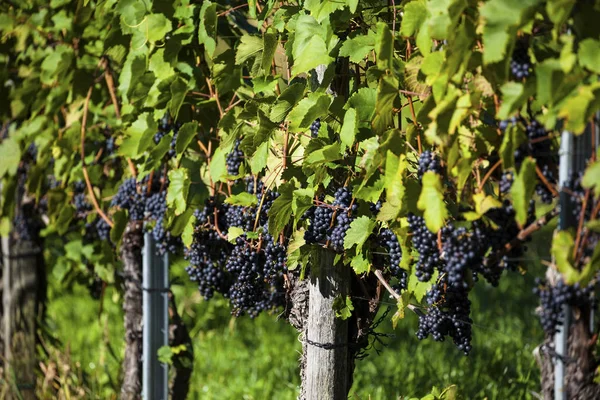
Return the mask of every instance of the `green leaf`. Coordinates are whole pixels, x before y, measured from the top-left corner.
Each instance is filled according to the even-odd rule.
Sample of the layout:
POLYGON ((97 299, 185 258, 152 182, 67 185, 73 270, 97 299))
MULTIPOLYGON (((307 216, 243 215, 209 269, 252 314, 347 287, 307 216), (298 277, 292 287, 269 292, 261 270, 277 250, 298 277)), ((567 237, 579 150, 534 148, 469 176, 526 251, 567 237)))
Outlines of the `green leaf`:
POLYGON ((330 55, 325 40, 327 36, 326 28, 320 25, 312 16, 306 15, 300 15, 297 20, 295 34, 292 49, 292 53, 294 61, 292 68, 292 75, 295 76, 301 73, 310 71, 318 66, 323 64, 327 65, 335 60, 330 55))
POLYGON ((69 204, 65 204, 62 208, 59 214, 55 224, 56 230, 59 235, 64 235, 68 231, 70 223, 73 218, 75 213, 75 209, 69 204))
POLYGON ((600 269, 600 246, 595 246, 593 253, 589 260, 585 265, 582 271, 578 280, 582 286, 586 286, 593 278, 597 276, 597 273, 600 269))
POLYGON ((187 197, 189 192, 190 182, 187 169, 183 168, 172 170, 168 174, 169 179, 169 183, 166 200, 169 207, 174 208, 175 215, 180 215, 186 210, 187 204, 187 197))
POLYGON ((578 52, 579 62, 581 66, 590 70, 595 73, 600 73, 600 41, 591 38, 587 38, 579 43, 579 47, 578 52))
POLYGON ((236 195, 229 196, 224 201, 229 204, 242 206, 245 207, 257 205, 258 201, 256 195, 247 192, 243 192, 236 195))
POLYGON ((155 42, 164 39, 165 35, 172 30, 172 26, 170 21, 162 14, 151 14, 146 16, 147 32, 147 39, 151 42, 155 42))
POLYGON ((263 41, 260 37, 248 35, 243 35, 241 39, 238 47, 236 52, 235 63, 239 65, 246 61, 250 58, 256 57, 262 54, 263 48, 263 41))
POLYGON ((170 89, 171 93, 170 110, 171 116, 176 120, 180 109, 185 99, 185 97, 188 91, 187 82, 180 78, 178 78, 171 84, 170 89))
MULTIPOLYGON (((349 249, 355 245, 357 253, 360 253, 362 251, 362 247, 367 240, 371 234, 376 224, 376 222, 367 216, 362 216, 355 219, 350 225, 349 229, 348 229, 344 238, 344 249, 349 249)), ((342 210, 337 212, 343 212, 342 210)))
POLYGON ((284 120, 286 116, 292 109, 303 97, 306 86, 301 83, 294 83, 285 89, 278 98, 270 112, 269 119, 274 122, 278 123, 284 120))
POLYGON ((384 71, 388 70, 389 71, 393 69, 394 55, 394 39, 391 31, 386 22, 377 22, 377 32, 375 48, 376 48, 377 60, 377 66, 380 70, 384 71))
POLYGON ((113 214, 112 219, 114 224, 110 231, 110 239, 114 244, 119 243, 125 230, 128 221, 128 217, 125 210, 119 210, 113 214))
POLYGON ((226 158, 227 154, 222 147, 218 147, 213 154, 210 163, 210 173, 211 179, 215 182, 220 181, 223 177, 227 175, 226 158))
POLYGON ((233 226, 234 227, 229 227, 227 234, 227 238, 230 243, 235 243, 237 238, 243 235, 244 234, 244 230, 243 229, 239 227, 233 226))
POLYGON ((536 161, 531 157, 527 157, 523 162, 518 173, 515 177, 511 188, 511 192, 513 200, 513 204, 516 215, 516 220, 521 226, 526 223, 528 215, 529 204, 534 192, 537 180, 536 177, 536 161))
POLYGON ((595 92, 598 88, 599 83, 597 82, 590 86, 579 86, 561 105, 558 116, 565 119, 564 129, 568 130, 575 134, 583 133, 588 123, 591 116, 591 111, 596 111, 595 109, 590 111, 590 105, 595 103, 597 96, 595 92))
POLYGON ((266 166, 267 164, 269 152, 269 141, 265 141, 259 146, 250 159, 251 172, 255 175, 259 174, 266 166))
POLYGON ((21 154, 20 148, 18 144, 12 137, 8 137, 0 143, 0 160, 3 160, 0 163, 0 178, 4 176, 7 172, 11 176, 15 175, 20 162, 21 154))
POLYGON ((516 32, 528 18, 533 9, 542 0, 492 0, 485 3, 481 8, 481 15, 484 19, 483 38, 484 49, 483 60, 485 64, 495 63, 501 61, 505 58, 507 48, 510 39, 515 37, 516 32))
POLYGON ((172 363, 173 352, 170 346, 163 346, 158 349, 157 354, 158 359, 160 363, 171 365, 172 363))
POLYGON ((476 212, 481 216, 487 213, 490 209, 497 208, 502 208, 502 202, 492 196, 486 194, 482 192, 473 194, 473 201, 475 205, 476 212))
POLYGON ((444 226, 445 221, 448 217, 448 211, 444 202, 443 189, 440 175, 439 175, 432 171, 427 171, 422 178, 422 184, 423 186, 417 203, 417 207, 424 212, 425 223, 427 227, 431 232, 436 233, 444 226))
POLYGON ((345 151, 346 148, 350 147, 354 144, 355 136, 358 131, 357 120, 357 114, 355 108, 349 108, 346 112, 344 116, 343 124, 340 133, 341 151, 345 151))
POLYGON ((265 33, 263 36, 263 50, 261 64, 264 71, 267 76, 271 69, 272 63, 279 43, 277 34, 269 33, 265 33))
POLYGON ((215 41, 217 23, 216 4, 206 0, 202 5, 199 16, 198 38, 199 44, 203 44, 208 55, 212 57, 216 48, 216 39, 215 41))
POLYGON ((158 127, 151 114, 149 113, 143 113, 138 116, 138 118, 125 132, 126 136, 118 151, 121 155, 132 158, 137 158, 145 152, 153 143, 153 137, 156 132, 158 127))
POLYGON ((346 40, 342 45, 340 49, 339 56, 344 57, 349 57, 349 60, 354 63, 359 63, 363 61, 370 51, 374 50, 375 46, 375 35, 373 31, 369 31, 367 35, 360 35, 350 39, 346 40))
POLYGON ((319 22, 326 20, 334 11, 343 9, 346 5, 347 0, 304 0, 304 8, 309 11, 310 11, 312 16, 319 22))
POLYGON ((182 125, 178 132, 175 149, 176 149, 177 154, 183 153, 196 136, 198 126, 197 122, 193 121, 194 122, 188 122, 182 125))
POLYGON ((412 1, 405 5, 403 14, 402 21, 400 28, 400 35, 407 37, 414 36, 421 26, 425 21, 427 17, 427 9, 424 1, 418 0, 420 1, 412 1))
POLYGON ((361 88, 352 95, 348 101, 346 107, 357 109, 359 123, 369 125, 373 117, 374 112, 377 99, 377 92, 375 88, 361 88))
POLYGON ((331 102, 331 97, 324 93, 316 92, 311 94, 306 98, 302 99, 294 108, 290 113, 287 119, 290 121, 290 125, 289 129, 293 132, 301 131, 309 128, 313 121, 326 115, 328 109, 331 102))
POLYGON ((336 317, 345 320, 351 317, 354 309, 350 296, 343 297, 339 296, 334 299, 333 305, 336 315, 336 317))
POLYGON ((304 165, 315 165, 324 163, 331 162, 338 160, 342 158, 340 143, 333 143, 335 144, 328 145, 324 147, 309 154, 304 161, 304 165))
POLYGON ((285 183, 279 187, 280 196, 274 201, 268 213, 269 221, 268 225, 269 233, 276 239, 289 222, 292 215, 292 208, 293 192, 295 188, 292 183, 285 183))
POLYGON ((525 86, 521 83, 513 82, 507 82, 501 87, 502 97, 502 104, 498 113, 498 119, 506 119, 521 107, 521 106, 531 93, 531 90, 526 90, 525 86))
POLYGON ((394 115, 393 111, 394 103, 399 95, 398 88, 399 84, 398 79, 393 76, 385 75, 380 79, 377 91, 377 96, 375 112, 372 124, 373 130, 377 133, 381 133, 394 126, 394 115))
POLYGON ((194 232, 196 220, 196 217, 192 215, 188 220, 185 226, 181 235, 182 241, 185 247, 190 247, 193 241, 194 236, 194 232))
POLYGON ((566 283, 570 285, 576 283, 579 279, 579 273, 574 266, 573 254, 574 242, 572 234, 567 231, 564 230, 556 232, 552 240, 552 244, 551 253, 555 260, 556 265, 566 283))
POLYGON ((311 208, 313 205, 314 190, 307 188, 303 188, 294 190, 293 197, 292 207, 293 215, 295 215, 295 224, 299 221, 307 210, 311 208))
POLYGON ((379 220, 394 220, 402 208, 404 202, 405 192, 404 177, 408 164, 405 154, 403 154, 398 157, 389 149, 386 156, 385 173, 384 179, 386 191, 386 198, 387 200, 378 217, 379 220))
POLYGON ((600 161, 595 161, 595 162, 587 166, 586 170, 582 179, 582 185, 584 188, 593 189, 596 196, 600 196, 600 161))
POLYGON ((368 258, 366 257, 364 252, 358 252, 352 259, 350 264, 356 274, 358 275, 369 272, 371 264, 368 258))
POLYGON ((295 270, 297 267, 301 258, 301 247, 305 244, 304 233, 304 229, 299 229, 301 230, 295 231, 288 245, 287 250, 287 269, 290 271, 295 270))

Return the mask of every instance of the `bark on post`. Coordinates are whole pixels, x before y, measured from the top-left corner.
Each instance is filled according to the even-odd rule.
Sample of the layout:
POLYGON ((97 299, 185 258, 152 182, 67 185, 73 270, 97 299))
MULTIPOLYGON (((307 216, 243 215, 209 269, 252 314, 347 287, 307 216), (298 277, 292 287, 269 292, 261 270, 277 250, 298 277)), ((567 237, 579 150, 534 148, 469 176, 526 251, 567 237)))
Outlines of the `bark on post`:
POLYGON ((14 382, 10 382, 13 396, 25 399, 35 399, 36 368, 37 364, 36 349, 36 332, 37 320, 41 315, 42 309, 40 305, 43 298, 42 292, 44 284, 41 274, 43 273, 43 261, 40 248, 32 241, 11 241, 5 238, 3 244, 4 264, 3 276, 4 346, 4 368, 7 375, 14 377, 14 382))
POLYGON ((124 267, 124 280, 125 288, 124 301, 125 351, 122 367, 124 376, 121 391, 121 400, 135 400, 141 398, 142 384, 142 349, 143 329, 142 320, 143 316, 142 309, 142 270, 143 260, 142 256, 143 240, 143 223, 139 221, 130 221, 125 230, 121 247, 121 256, 124 267))
POLYGON ((309 308, 308 317, 304 333, 304 344, 305 364, 302 372, 303 376, 301 398, 309 400, 315 399, 324 400, 346 399, 349 391, 348 354, 348 321, 336 318, 334 307, 334 301, 339 297, 345 298, 349 293, 350 287, 350 267, 334 264, 335 253, 325 249, 319 249, 316 253, 315 261, 311 266, 309 289, 309 308))

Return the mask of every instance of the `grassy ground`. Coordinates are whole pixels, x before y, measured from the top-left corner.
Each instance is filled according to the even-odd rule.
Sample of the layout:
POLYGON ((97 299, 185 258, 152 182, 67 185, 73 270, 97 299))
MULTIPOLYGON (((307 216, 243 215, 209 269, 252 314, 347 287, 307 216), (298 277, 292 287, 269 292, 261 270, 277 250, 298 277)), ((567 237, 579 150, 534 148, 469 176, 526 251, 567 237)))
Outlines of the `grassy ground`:
MULTIPOLYGON (((393 331, 390 320, 383 322, 378 330, 395 336, 383 339, 387 347, 379 345, 380 355, 373 348, 365 359, 358 361, 351 396, 356 399, 393 399, 402 396, 423 396, 434 386, 443 387, 456 384, 463 399, 483 399, 532 398, 539 385, 539 374, 531 352, 542 339, 541 329, 534 315, 536 300, 532 295, 528 278, 512 273, 495 289, 481 283, 473 294, 474 341, 472 354, 465 358, 450 342, 418 341, 415 335, 416 316, 408 314, 393 331)), ((299 383, 297 363, 301 346, 296 332, 286 322, 265 314, 255 320, 231 318, 225 301, 221 299, 204 302, 187 280, 176 276, 174 288, 182 315, 190 328, 194 344, 194 372, 189 399, 295 399, 299 383)), ((100 303, 89 298, 85 288, 77 287, 72 292, 52 291, 48 311, 49 330, 61 341, 60 348, 69 349, 71 361, 79 363, 90 398, 108 398, 118 386, 119 358, 123 351, 122 315, 118 295, 110 291, 104 299, 103 312, 99 314, 100 303)))

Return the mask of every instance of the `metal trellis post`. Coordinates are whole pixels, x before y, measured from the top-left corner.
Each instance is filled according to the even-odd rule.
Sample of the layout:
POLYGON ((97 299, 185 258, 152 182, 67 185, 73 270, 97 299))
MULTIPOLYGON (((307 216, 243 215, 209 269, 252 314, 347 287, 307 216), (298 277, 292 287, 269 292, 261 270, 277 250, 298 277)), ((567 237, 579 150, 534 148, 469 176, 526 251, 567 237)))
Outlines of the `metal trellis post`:
POLYGON ((168 298, 169 294, 168 254, 159 257, 156 253, 156 243, 151 233, 145 233, 143 255, 143 376, 142 395, 145 400, 168 400, 168 365, 158 361, 158 350, 164 346, 168 346, 169 340, 168 298))

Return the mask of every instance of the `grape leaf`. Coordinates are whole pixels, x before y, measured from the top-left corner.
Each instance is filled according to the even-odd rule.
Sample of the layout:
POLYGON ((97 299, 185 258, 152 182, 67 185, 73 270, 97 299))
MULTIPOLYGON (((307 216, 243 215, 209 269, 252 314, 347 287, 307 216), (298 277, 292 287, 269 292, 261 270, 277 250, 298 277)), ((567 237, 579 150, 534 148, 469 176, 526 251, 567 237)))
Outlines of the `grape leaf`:
POLYGON ((600 73, 600 42, 597 40, 591 38, 587 38, 579 43, 578 54, 579 62, 581 66, 590 70, 596 73, 600 73))
POLYGON ((424 216, 427 228, 432 232, 437 233, 443 226, 448 216, 448 211, 444 202, 443 190, 440 176, 433 171, 427 171, 422 178, 422 184, 423 186, 417 203, 417 207, 424 212, 424 216))
POLYGON ((12 137, 8 137, 0 143, 0 158, 3 162, 0 162, 0 177, 3 177, 7 172, 10 176, 14 176, 17 170, 21 156, 21 152, 18 144, 12 137))
POLYGON ((241 39, 238 47, 236 52, 235 63, 239 65, 246 61, 250 58, 255 57, 262 55, 263 47, 263 41, 260 37, 248 35, 243 35, 241 39))
POLYGON ((238 194, 229 196, 224 201, 229 204, 242 206, 245 207, 257 205, 258 201, 256 195, 247 192, 243 192, 238 194))
POLYGON ((369 260, 363 252, 358 252, 352 259, 350 264, 356 274, 358 275, 369 272, 371 264, 369 260))
POLYGON ((582 186, 589 189, 593 189, 596 196, 600 196, 600 161, 596 161, 589 165, 586 169, 582 179, 582 186))
POLYGON ((307 15, 300 15, 297 19, 294 40, 292 46, 292 53, 294 60, 291 73, 295 76, 301 73, 309 71, 320 65, 327 65, 335 60, 330 56, 325 40, 327 36, 327 31, 325 27, 320 25, 314 17, 307 15))
POLYGON ((176 149, 177 154, 182 154, 196 136, 198 126, 197 122, 193 121, 194 122, 188 122, 182 125, 178 132, 175 149, 176 149))
POLYGON ((190 182, 187 169, 183 168, 172 170, 168 174, 169 182, 166 199, 168 206, 174 208, 175 215, 180 215, 186 210, 187 202, 187 197, 189 192, 190 182))
POLYGON ((574 266, 573 252, 574 244, 574 240, 572 234, 566 230, 556 231, 553 237, 552 242, 551 254, 554 257, 557 268, 561 274, 566 284, 575 284, 579 279, 579 273, 574 266))
POLYGON ((349 60, 354 63, 360 63, 367 56, 370 51, 374 50, 375 44, 375 36, 373 31, 369 31, 366 35, 359 35, 353 38, 344 41, 340 49, 339 55, 342 57, 349 57, 349 60))
POLYGON ((361 216, 352 221, 349 228, 346 232, 344 239, 344 249, 349 249, 355 245, 356 245, 356 252, 359 253, 362 251, 362 247, 367 240, 371 234, 376 224, 376 222, 367 216, 361 216))
POLYGON ((278 237, 278 236, 289 222, 292 215, 292 208, 293 192, 295 188, 293 183, 289 182, 279 186, 280 196, 274 201, 268 213, 269 221, 269 233, 274 237, 278 237))
POLYGON ((336 317, 345 320, 351 317, 354 309, 350 296, 346 296, 344 297, 340 295, 334 299, 333 305, 333 309, 335 310, 336 317))
POLYGON ((305 244, 304 233, 304 229, 299 230, 295 231, 288 245, 287 250, 287 270, 291 271, 296 269, 302 257, 300 248, 305 244))
POLYGON ((521 226, 526 223, 528 215, 529 204, 535 189, 536 181, 537 183, 536 172, 536 161, 531 157, 527 157, 523 162, 518 173, 515 177, 511 188, 511 192, 513 200, 513 204, 516 215, 516 220, 521 226))

